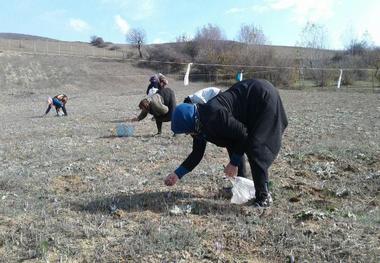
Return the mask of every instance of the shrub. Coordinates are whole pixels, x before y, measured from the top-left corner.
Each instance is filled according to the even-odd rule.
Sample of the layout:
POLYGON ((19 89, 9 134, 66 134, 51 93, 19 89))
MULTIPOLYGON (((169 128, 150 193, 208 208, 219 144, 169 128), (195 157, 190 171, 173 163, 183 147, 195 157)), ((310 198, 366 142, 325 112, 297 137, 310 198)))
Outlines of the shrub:
POLYGON ((101 37, 93 36, 91 38, 90 44, 94 46, 96 46, 100 48, 106 47, 107 45, 101 37))

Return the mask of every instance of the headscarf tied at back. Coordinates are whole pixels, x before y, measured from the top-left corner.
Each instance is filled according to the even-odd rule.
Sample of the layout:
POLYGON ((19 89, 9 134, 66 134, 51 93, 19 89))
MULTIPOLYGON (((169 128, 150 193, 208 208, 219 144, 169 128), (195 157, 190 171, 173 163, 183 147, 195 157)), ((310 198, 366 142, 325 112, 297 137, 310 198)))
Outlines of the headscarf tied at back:
POLYGON ((172 116, 171 125, 171 130, 176 134, 187 133, 191 133, 195 132, 196 128, 195 129, 196 117, 196 106, 193 104, 182 103, 177 106, 174 111, 172 116))
POLYGON ((158 76, 155 74, 151 76, 149 80, 151 83, 157 83, 159 80, 158 76))

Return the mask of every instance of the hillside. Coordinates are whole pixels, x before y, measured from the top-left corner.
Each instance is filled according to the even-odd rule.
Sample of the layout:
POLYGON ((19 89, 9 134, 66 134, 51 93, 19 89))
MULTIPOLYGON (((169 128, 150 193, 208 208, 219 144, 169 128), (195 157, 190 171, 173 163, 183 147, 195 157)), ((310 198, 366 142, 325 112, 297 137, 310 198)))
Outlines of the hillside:
POLYGON ((0 38, 3 39, 23 40, 43 40, 56 41, 60 41, 50 38, 45 37, 30 35, 26 34, 12 33, 0 33, 0 38))

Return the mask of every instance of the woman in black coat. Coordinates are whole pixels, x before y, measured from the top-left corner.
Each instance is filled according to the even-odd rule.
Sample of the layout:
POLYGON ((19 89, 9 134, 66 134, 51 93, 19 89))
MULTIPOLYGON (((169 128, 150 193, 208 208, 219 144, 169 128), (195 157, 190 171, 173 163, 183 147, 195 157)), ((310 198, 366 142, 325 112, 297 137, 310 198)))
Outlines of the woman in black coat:
POLYGON ((204 154, 207 142, 213 143, 218 146, 227 148, 230 156, 230 161, 225 168, 226 175, 232 177, 236 176, 238 172, 238 166, 242 166, 242 157, 245 152, 249 161, 256 190, 255 206, 269 206, 271 199, 268 189, 268 169, 280 151, 282 135, 288 124, 286 114, 279 95, 276 89, 272 84, 265 80, 252 79, 239 82, 224 92, 218 95, 205 104, 200 105, 182 104, 178 105, 173 114, 171 128, 175 134, 184 133, 193 135, 193 150, 183 163, 172 173, 166 177, 165 184, 171 186, 187 173, 193 170, 201 160, 204 154))

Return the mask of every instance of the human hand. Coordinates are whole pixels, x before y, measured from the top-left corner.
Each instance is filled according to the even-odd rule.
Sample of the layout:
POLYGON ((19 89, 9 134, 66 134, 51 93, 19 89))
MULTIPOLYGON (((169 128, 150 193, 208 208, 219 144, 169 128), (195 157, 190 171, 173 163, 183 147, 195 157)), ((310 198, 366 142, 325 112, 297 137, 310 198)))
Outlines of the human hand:
POLYGON ((171 186, 175 185, 179 178, 178 177, 175 173, 173 173, 169 174, 165 179, 165 181, 164 181, 166 186, 171 186))
POLYGON ((235 177, 237 175, 238 171, 238 167, 231 164, 231 163, 227 163, 229 164, 224 168, 224 173, 229 177, 235 177))

